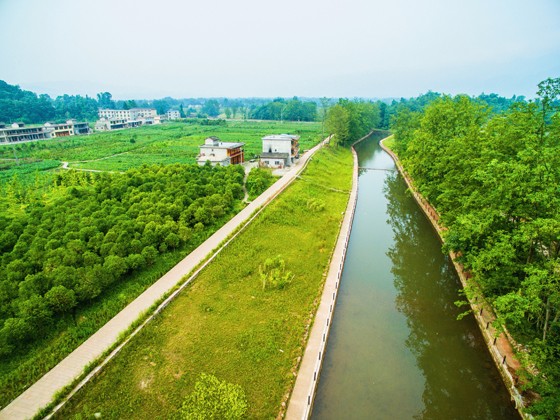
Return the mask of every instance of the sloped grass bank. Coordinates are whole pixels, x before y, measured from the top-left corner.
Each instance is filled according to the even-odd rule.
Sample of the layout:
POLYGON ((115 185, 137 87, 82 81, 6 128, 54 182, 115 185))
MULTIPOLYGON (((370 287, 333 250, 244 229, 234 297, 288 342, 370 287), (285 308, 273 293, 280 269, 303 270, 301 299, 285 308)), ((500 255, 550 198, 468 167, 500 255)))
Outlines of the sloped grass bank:
POLYGON ((221 380, 240 385, 246 393, 249 405, 248 416, 252 418, 273 418, 277 416, 293 385, 298 359, 303 353, 306 331, 317 305, 331 253, 337 237, 343 212, 347 203, 352 174, 352 156, 348 149, 328 148, 315 155, 304 174, 307 181, 297 180, 206 268, 196 280, 128 345, 90 384, 85 387, 57 414, 57 418, 88 418, 99 412, 104 418, 167 418, 174 415, 201 373, 212 373, 221 380), (266 260, 280 255, 285 264, 285 270, 292 273, 291 281, 282 289, 269 284, 264 289, 259 270, 266 260))

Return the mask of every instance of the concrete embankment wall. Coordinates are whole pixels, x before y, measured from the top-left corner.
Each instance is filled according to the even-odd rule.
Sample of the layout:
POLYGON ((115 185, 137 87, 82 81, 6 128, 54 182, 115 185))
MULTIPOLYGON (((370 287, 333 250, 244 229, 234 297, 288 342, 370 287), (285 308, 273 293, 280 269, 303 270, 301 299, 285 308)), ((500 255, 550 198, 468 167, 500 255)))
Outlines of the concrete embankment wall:
MULTIPOLYGON (((498 333, 492 324, 496 318, 491 307, 484 299, 483 295, 478 291, 469 297, 469 303, 490 353, 507 388, 518 412, 524 418, 532 418, 523 412, 524 402, 520 392, 517 388, 518 380, 517 370, 521 368, 521 365, 514 355, 509 334, 505 333, 498 333)), ((444 242, 443 232, 446 230, 439 223, 439 214, 423 196, 416 190, 410 177, 403 167, 398 157, 389 149, 385 146, 382 139, 379 146, 392 157, 414 198, 438 234, 440 240, 444 242)), ((450 252, 450 256, 463 287, 467 288, 467 282, 470 276, 463 266, 455 261, 457 254, 450 252)))
MULTIPOLYGON (((286 419, 306 419, 310 417, 321 371, 326 346, 328 339, 343 269, 358 196, 358 159, 356 151, 352 145, 353 165, 352 187, 337 241, 332 256, 320 303, 316 313, 307 344, 298 372, 295 384, 289 402, 286 414, 286 419)), ((374 130, 354 143, 354 145, 368 138, 374 130)))

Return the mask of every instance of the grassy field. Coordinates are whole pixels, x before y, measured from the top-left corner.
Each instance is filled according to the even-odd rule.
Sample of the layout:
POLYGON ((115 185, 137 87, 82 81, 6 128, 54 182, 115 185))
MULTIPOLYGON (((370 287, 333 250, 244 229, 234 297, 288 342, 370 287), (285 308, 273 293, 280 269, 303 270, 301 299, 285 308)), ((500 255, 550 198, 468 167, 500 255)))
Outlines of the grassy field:
POLYGON ((222 141, 245 142, 246 160, 261 152, 261 138, 266 135, 284 133, 299 134, 301 138, 300 143, 302 149, 308 149, 320 141, 320 123, 284 122, 230 121, 224 126, 206 126, 176 122, 111 132, 94 133, 88 136, 75 136, 42 141, 0 146, 0 183, 4 179, 10 179, 16 172, 20 178, 31 175, 38 170, 50 169, 64 162, 69 162, 69 168, 90 169, 108 171, 120 171, 146 164, 194 163, 199 147, 207 136, 218 136, 222 141), (42 161, 48 162, 48 167, 36 166, 42 161), (35 167, 31 169, 27 166, 28 162, 34 162, 35 167), (20 160, 21 165, 15 165, 15 156, 20 160))
MULTIPOLYGON (((308 148, 319 140, 320 123, 231 122, 226 126, 206 126, 177 123, 104 133, 0 147, 0 193, 4 193, 0 201, 0 216, 12 217, 7 211, 6 190, 29 191, 28 195, 48 195, 53 193, 49 185, 49 174, 53 174, 52 169, 60 167, 61 162, 94 159, 91 163, 71 164, 85 168, 117 171, 140 166, 145 163, 193 162, 199 146, 208 135, 217 135, 225 141, 243 141, 247 143, 247 150, 260 150, 260 138, 266 134, 282 132, 300 133, 302 148, 308 148), (14 174, 18 185, 14 188, 14 174), (14 156, 14 149, 18 160, 14 156)), ((53 333, 25 349, 24 353, 0 364, 0 408, 5 405, 46 372, 123 308, 221 225, 221 223, 193 240, 188 247, 161 257, 154 266, 133 275, 114 289, 101 295, 90 305, 78 311, 75 324, 70 315, 58 323, 53 333)), ((227 215, 223 222, 232 215, 227 215)))
POLYGON ((240 385, 248 397, 250 418, 276 418, 293 385, 298 359, 303 353, 306 332, 316 307, 351 185, 352 157, 348 149, 328 148, 318 153, 310 163, 301 180, 296 181, 264 211, 262 215, 210 264, 192 284, 153 321, 89 384, 72 399, 56 417, 61 418, 90 418, 97 412, 104 418, 168 418, 174 415, 184 399, 193 390, 194 382, 202 372, 213 374, 222 380, 240 385), (266 259, 281 256, 293 277, 285 288, 263 287, 259 272, 266 259))

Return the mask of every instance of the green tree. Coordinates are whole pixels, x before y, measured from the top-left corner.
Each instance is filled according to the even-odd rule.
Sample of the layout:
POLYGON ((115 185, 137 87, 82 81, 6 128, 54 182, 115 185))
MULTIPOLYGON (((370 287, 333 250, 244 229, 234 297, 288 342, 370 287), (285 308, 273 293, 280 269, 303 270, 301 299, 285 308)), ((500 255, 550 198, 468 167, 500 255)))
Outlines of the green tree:
POLYGON ((56 286, 49 290, 45 295, 45 299, 49 307, 56 313, 62 313, 71 311, 77 304, 76 296, 73 290, 70 290, 65 287, 61 285, 60 286, 56 286))
POLYGON ((203 113, 211 117, 217 117, 220 113, 220 106, 218 101, 213 99, 210 99, 205 102, 201 110, 203 113))
POLYGON ((344 107, 338 104, 330 108, 327 115, 327 119, 325 124, 327 132, 334 135, 334 144, 342 144, 346 143, 349 139, 349 126, 350 116, 348 111, 344 107))

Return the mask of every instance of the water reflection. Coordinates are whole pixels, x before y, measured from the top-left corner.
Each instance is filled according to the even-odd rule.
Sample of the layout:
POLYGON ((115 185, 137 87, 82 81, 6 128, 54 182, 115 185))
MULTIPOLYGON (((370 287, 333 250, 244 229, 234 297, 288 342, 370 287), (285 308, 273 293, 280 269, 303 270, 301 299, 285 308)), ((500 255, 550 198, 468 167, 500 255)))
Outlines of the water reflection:
POLYGON ((359 182, 359 197, 332 327, 312 417, 316 419, 486 419, 502 419, 515 417, 504 388, 490 360, 473 319, 456 320, 458 310, 454 305, 459 287, 453 268, 443 254, 437 236, 407 191, 404 183, 397 173, 378 169, 395 169, 392 159, 376 145, 381 135, 372 140, 361 143, 357 148, 360 166, 377 169, 361 171, 359 182))
POLYGON ((386 252, 392 263, 393 282, 397 291, 396 306, 406 316, 409 334, 405 344, 415 356, 417 365, 424 375, 425 386, 422 398, 424 408, 413 417, 420 419, 444 419, 448 418, 479 419, 517 418, 498 374, 493 365, 477 326, 471 316, 460 321, 456 319, 460 311, 453 303, 458 297, 459 281, 449 258, 441 254, 439 242, 426 240, 426 236, 433 235, 432 228, 415 203, 399 175, 391 174, 386 177, 384 191, 387 202, 387 221, 394 234, 393 243, 386 252))

